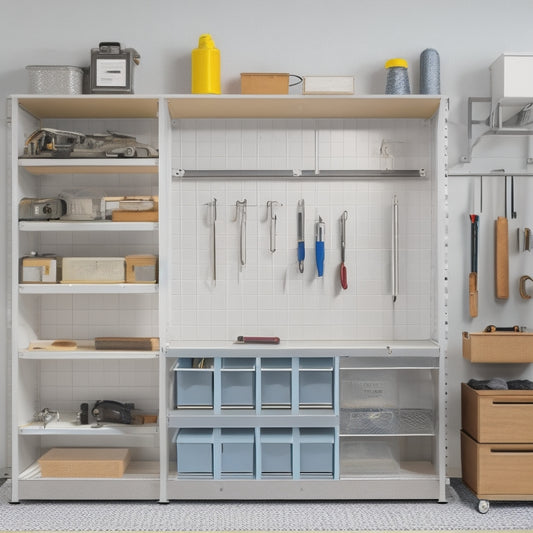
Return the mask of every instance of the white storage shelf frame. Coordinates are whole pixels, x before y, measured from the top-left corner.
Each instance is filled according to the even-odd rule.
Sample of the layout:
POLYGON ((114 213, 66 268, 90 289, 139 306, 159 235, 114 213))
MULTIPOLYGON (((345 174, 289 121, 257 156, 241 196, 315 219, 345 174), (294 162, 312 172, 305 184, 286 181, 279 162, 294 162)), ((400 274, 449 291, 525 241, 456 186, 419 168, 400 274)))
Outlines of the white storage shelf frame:
POLYGON ((97 194, 103 190, 105 195, 160 194, 159 172, 160 158, 131 160, 115 159, 19 159, 24 141, 31 132, 43 126, 94 133, 111 129, 135 135, 139 141, 157 146, 160 135, 158 116, 159 98, 87 98, 13 97, 11 103, 12 119, 11 156, 11 265, 13 324, 12 348, 13 404, 12 446, 13 452, 13 500, 50 498, 71 500, 74 494, 81 499, 158 499, 160 486, 159 463, 159 425, 155 424, 141 426, 107 425, 97 428, 77 425, 75 413, 68 412, 87 400, 90 405, 103 396, 122 401, 135 401, 136 407, 157 411, 159 406, 158 368, 159 352, 96 351, 83 334, 118 336, 159 336, 158 313, 159 303, 158 284, 17 284, 19 258, 30 250, 61 255, 112 255, 134 253, 159 253, 159 223, 117 223, 109 221, 18 221, 18 203, 21 198, 55 196, 66 189, 83 189, 97 194), (126 446, 132 448, 134 458, 122 479, 57 480, 41 478, 36 459, 52 446, 126 446), (79 347, 73 351, 28 350, 29 343, 47 338, 73 338, 79 347), (33 421, 33 414, 45 405, 60 410, 61 419, 44 427, 33 421))
MULTIPOLYGON (((35 189, 35 177, 52 171, 58 175, 47 179, 49 186, 56 187, 65 179, 77 183, 75 177, 102 171, 99 165, 104 164, 104 173, 126 174, 141 189, 138 179, 144 180, 148 176, 157 176, 157 191, 160 197, 160 224, 138 226, 131 230, 117 226, 112 231, 89 224, 75 228, 51 223, 18 223, 12 212, 12 249, 16 258, 12 263, 12 271, 16 273, 20 242, 27 248, 50 236, 102 234, 104 239, 113 242, 113 234, 157 234, 160 258, 160 290, 151 295, 129 295, 135 300, 157 300, 158 330, 165 359, 150 354, 142 364, 159 364, 159 386, 154 386, 159 398, 158 434, 168 438, 159 438, 159 461, 134 461, 122 480, 41 480, 34 460, 39 456, 39 440, 48 444, 49 436, 19 436, 19 423, 30 419, 35 409, 33 391, 39 391, 41 368, 51 374, 48 364, 60 365, 65 362, 46 355, 36 357, 23 350, 27 341, 40 336, 20 330, 22 316, 25 323, 34 324, 42 320, 36 307, 29 303, 36 300, 69 298, 80 306, 79 298, 100 298, 82 294, 20 294, 16 281, 12 283, 13 335, 12 339, 14 408, 13 413, 13 500, 53 498, 108 499, 154 498, 164 502, 170 499, 258 499, 285 498, 289 499, 360 498, 392 499, 403 498, 445 499, 444 373, 446 308, 445 293, 446 266, 445 247, 446 222, 441 214, 446 212, 446 123, 447 101, 439 97, 392 97, 388 96, 338 97, 251 96, 229 95, 209 97, 199 95, 127 96, 83 96, 72 97, 24 96, 14 97, 11 146, 21 146, 26 136, 42 121, 68 129, 80 117, 94 121, 94 117, 105 119, 155 118, 160 156, 158 162, 150 162, 147 167, 133 165, 110 169, 108 161, 93 161, 94 169, 65 164, 19 162, 16 150, 12 150, 11 159, 13 186, 11 205, 16 206, 19 198, 35 189), (431 266, 431 281, 419 313, 411 316, 409 331, 402 341, 389 341, 397 336, 391 327, 383 338, 383 329, 366 329, 369 336, 360 341, 350 333, 350 324, 346 323, 342 332, 336 329, 329 338, 306 342, 299 340, 301 334, 284 336, 278 347, 262 347, 259 353, 254 346, 237 346, 227 340, 235 337, 231 328, 224 331, 209 329, 207 339, 181 327, 182 319, 191 320, 188 316, 176 312, 176 299, 182 296, 183 285, 179 287, 169 279, 175 275, 176 251, 186 249, 181 226, 186 219, 182 210, 171 206, 171 189, 185 191, 195 181, 185 181, 174 171, 183 166, 181 147, 177 141, 183 124, 191 132, 199 125, 204 133, 218 130, 219 120, 242 120, 248 122, 274 119, 277 125, 293 131, 295 122, 316 133, 314 120, 325 121, 333 132, 347 120, 363 121, 358 125, 372 124, 376 127, 382 118, 393 131, 395 121, 414 120, 431 140, 428 146, 424 138, 424 155, 411 154, 415 159, 401 161, 402 168, 419 168, 422 160, 426 174, 402 179, 402 191, 409 190, 420 199, 421 189, 432 189, 429 196, 430 212, 417 211, 422 217, 429 213, 431 229, 427 235, 427 260, 431 266), (281 434, 270 435, 270 431, 278 432, 274 415, 264 414, 277 411, 258 404, 253 411, 232 409, 218 416, 218 425, 212 424, 214 412, 201 413, 196 410, 171 410, 173 386, 171 364, 178 357, 205 357, 209 351, 216 350, 217 357, 260 357, 262 361, 269 357, 292 358, 305 357, 356 357, 363 368, 386 368, 381 356, 391 356, 391 345, 394 362, 391 367, 430 368, 436 384, 435 403, 435 435, 429 436, 432 455, 431 461, 402 462, 397 473, 350 479, 177 479, 172 437, 175 430, 183 425, 191 429, 201 426, 193 421, 197 417, 206 428, 238 428, 240 423, 253 430, 266 445, 269 437, 284 441, 281 434), (418 357, 422 345, 431 349, 431 357, 418 357), (174 176, 172 188, 169 177, 174 176), (168 411, 168 419, 161 414, 168 411), (206 119, 217 119, 212 124, 206 119)), ((335 428, 335 442, 339 443, 338 414, 325 413, 323 409, 299 409, 297 414, 292 413, 294 401, 289 415, 287 408, 280 409, 287 423, 285 429, 294 435, 296 430, 308 428, 335 428)), ((321 154, 331 159, 316 158, 316 153, 301 152, 305 157, 299 165, 288 164, 287 169, 327 167, 328 161, 337 169, 333 154, 327 155, 322 149, 321 154)), ((66 353, 64 358, 76 365, 96 361, 100 355, 66 353)), ((336 210, 332 207, 328 230, 328 241, 337 243, 336 210)), ((368 159, 363 168, 386 169, 391 161, 378 157, 374 162, 368 159)), ((246 182, 267 199, 275 200, 271 191, 264 191, 252 178, 246 182)), ((268 244, 258 208, 252 207, 257 213, 257 228, 261 227, 261 242, 268 244)), ((102 438, 102 442, 122 443, 123 436, 112 435, 102 438)), ((236 199, 228 193, 224 200, 225 215, 232 211, 228 203, 236 199)), ((280 160, 272 159, 266 168, 259 162, 259 170, 278 167, 280 160)), ((203 161, 197 158, 195 169, 220 167, 212 162, 202 168, 203 161)), ((190 286, 195 292, 199 283, 205 283, 206 271, 190 286)), ((403 145, 385 147, 385 152, 391 148, 394 155, 403 153, 403 145)), ((350 289, 359 275, 357 271, 349 270, 350 289)), ((312 268, 312 250, 308 250, 306 266, 309 273, 312 268)), ((363 164, 362 160, 351 163, 346 160, 348 169, 354 169, 363 164)), ((328 140, 320 132, 312 146, 328 140)), ((339 446, 335 446, 335 462, 338 478, 339 446)), ((193 187, 204 190, 203 178, 198 178, 193 187)), ((174 199, 177 206, 186 201, 188 194, 174 199)), ((377 127, 372 146, 381 143, 377 127)), ((209 184, 208 201, 217 186, 209 184)), ((299 190, 291 195, 291 200, 302 196, 299 190)), ((226 177, 225 188, 236 182, 226 177)), ((112 359, 120 363, 122 355, 114 354, 112 359)), ((240 197, 247 188, 233 191, 240 197)), ((410 253, 407 246, 403 253, 404 261, 410 253)), ((390 299, 389 294, 379 297, 384 302, 390 299)), ((74 434, 68 441, 84 438, 74 434)), ((279 240, 280 249, 288 244, 279 240)), ((285 221, 292 218, 284 211, 285 221)), ((119 295, 108 295, 112 298, 125 298, 119 295)), ((328 320, 327 329, 335 325, 328 320)), ((415 308, 422 302, 415 299, 415 308)), ((236 168, 231 163, 225 169, 236 168)), ((244 162, 236 169, 242 171, 244 162)), ((349 255, 351 265, 355 259, 349 255)), ((388 203, 390 194, 385 192, 388 203)))

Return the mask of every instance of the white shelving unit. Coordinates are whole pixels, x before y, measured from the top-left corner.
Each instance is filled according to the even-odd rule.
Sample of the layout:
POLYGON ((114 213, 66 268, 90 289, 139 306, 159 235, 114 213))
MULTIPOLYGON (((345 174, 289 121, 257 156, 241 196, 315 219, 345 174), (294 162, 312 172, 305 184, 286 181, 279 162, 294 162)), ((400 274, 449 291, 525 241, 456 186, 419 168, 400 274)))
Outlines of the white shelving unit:
POLYGON ((12 98, 12 249, 11 253, 13 436, 13 501, 37 499, 258 499, 445 499, 445 482, 446 232, 446 98, 415 96, 249 96, 233 95, 85 96, 17 96, 12 98), (18 284, 18 258, 30 251, 77 255, 100 250, 159 255, 159 285, 105 284, 18 284), (17 221, 17 206, 21 197, 59 194, 63 186, 105 190, 107 194, 159 194, 159 223, 17 221), (18 159, 26 136, 42 125, 94 133, 95 128, 121 130, 159 148, 158 160, 102 160, 18 159), (36 461, 51 446, 131 446, 134 459, 121 479, 43 479, 36 461), (120 401, 133 401, 141 407, 160 410, 158 424, 140 428, 111 425, 99 428, 77 426, 70 418, 43 428, 31 421, 34 412, 45 406, 75 413, 81 393, 88 402, 110 392, 120 401), (159 336, 161 352, 93 351, 90 341, 79 341, 77 350, 56 353, 46 349, 47 338, 89 339, 98 336, 159 336), (390 210, 393 194, 400 198, 400 294, 396 304, 391 299, 388 265, 391 261, 390 210), (349 209, 347 256, 350 289, 342 292, 337 285, 340 250, 337 217, 349 209), (306 274, 298 274, 296 259, 296 200, 306 199, 306 274), (320 214, 327 221, 325 278, 314 276, 314 223, 320 214), (247 198, 247 264, 237 268, 239 241, 234 202, 247 198), (277 201, 276 253, 270 252, 265 201, 277 201), (240 335, 281 336, 279 345, 236 344, 234 340, 240 335), (216 242, 208 206, 217 197, 216 242), (386 388, 393 383, 397 394, 383 404, 386 388), (28 349, 31 342, 43 342, 43 350, 28 349), (372 425, 358 427, 358 417, 372 425))

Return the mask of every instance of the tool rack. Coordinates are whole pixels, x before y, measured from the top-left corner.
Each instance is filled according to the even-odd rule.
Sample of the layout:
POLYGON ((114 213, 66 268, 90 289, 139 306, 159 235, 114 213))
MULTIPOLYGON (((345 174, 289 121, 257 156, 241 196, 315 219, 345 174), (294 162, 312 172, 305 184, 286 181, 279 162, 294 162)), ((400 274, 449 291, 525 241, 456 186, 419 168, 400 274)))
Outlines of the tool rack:
POLYGON ((23 96, 11 97, 11 207, 12 405, 13 501, 40 499, 150 499, 165 502, 172 499, 445 499, 445 430, 446 286, 447 99, 427 96, 375 96, 343 97, 227 95, 23 96), (29 249, 73 255, 151 253, 159 257, 158 285, 19 285, 18 260, 29 249), (159 195, 158 223, 56 222, 18 222, 17 207, 21 197, 51 195, 79 185, 111 194, 159 195), (19 159, 25 137, 42 126, 92 131, 107 129, 128 133, 159 148, 159 159, 109 160, 19 159), (118 479, 42 478, 36 460, 52 446, 129 446, 133 458, 124 476, 118 479), (148 427, 83 428, 63 422, 45 428, 32 425, 32 414, 44 406, 74 413, 79 404, 109 395, 159 411, 158 424, 148 427), (30 343, 57 338, 88 339, 101 335, 142 335, 160 338, 160 352, 27 350, 30 343), (320 214, 326 224, 324 278, 316 277, 313 248, 313 227, 320 214), (304 197, 306 212, 304 272, 299 271, 297 256, 297 203, 304 197), (347 289, 340 287, 340 216, 347 210, 345 234, 347 289), (237 335, 280 336, 280 345, 235 345, 237 335), (247 198, 246 240, 239 236, 234 205, 247 198), (398 200, 399 237, 394 262, 390 231, 394 197, 398 200), (216 270, 212 265, 214 233, 209 216, 216 197, 216 270), (394 302, 389 266, 399 264, 394 302), (276 225, 268 219, 268 202, 276 202, 276 225), (239 243, 246 242, 246 264, 239 264, 239 243), (197 360, 210 361, 199 368, 197 360))

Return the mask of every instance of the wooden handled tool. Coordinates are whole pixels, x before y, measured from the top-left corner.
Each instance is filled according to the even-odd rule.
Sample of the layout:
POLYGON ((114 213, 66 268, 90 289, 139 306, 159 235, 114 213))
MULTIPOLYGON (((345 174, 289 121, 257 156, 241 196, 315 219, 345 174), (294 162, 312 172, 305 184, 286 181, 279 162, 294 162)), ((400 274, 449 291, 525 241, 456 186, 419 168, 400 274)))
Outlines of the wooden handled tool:
POLYGON ((472 214, 470 215, 471 225, 471 270, 469 276, 469 311, 471 317, 478 317, 478 294, 477 281, 478 249, 478 235, 479 215, 472 214))
POLYGON ((507 177, 505 183, 505 217, 498 217, 495 223, 495 282, 496 298, 505 299, 509 298, 509 258, 508 235, 507 204, 507 177))

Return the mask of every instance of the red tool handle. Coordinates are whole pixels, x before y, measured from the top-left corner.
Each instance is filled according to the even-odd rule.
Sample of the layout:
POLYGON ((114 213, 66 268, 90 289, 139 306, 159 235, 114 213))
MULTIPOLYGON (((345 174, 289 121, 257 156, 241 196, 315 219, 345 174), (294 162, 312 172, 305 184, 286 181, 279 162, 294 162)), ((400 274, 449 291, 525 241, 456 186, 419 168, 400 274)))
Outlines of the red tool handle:
POLYGON ((348 287, 347 275, 347 271, 346 267, 344 263, 342 263, 340 269, 340 279, 342 288, 346 290, 348 287))
POLYGON ((250 337, 240 336, 236 339, 240 343, 248 343, 271 344, 280 344, 280 337, 250 337))

